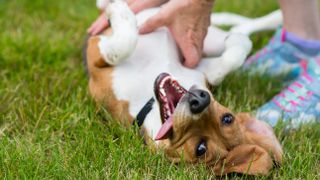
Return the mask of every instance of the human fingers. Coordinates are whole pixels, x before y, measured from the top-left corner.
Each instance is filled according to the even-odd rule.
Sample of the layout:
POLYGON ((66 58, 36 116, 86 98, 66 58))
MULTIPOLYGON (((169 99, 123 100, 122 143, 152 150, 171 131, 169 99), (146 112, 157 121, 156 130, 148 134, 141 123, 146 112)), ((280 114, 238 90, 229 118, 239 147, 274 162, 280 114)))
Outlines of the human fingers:
POLYGON ((96 22, 95 20, 87 30, 87 33, 91 35, 93 35, 93 33, 97 27, 98 25, 98 20, 96 20, 96 22))
POLYGON ((109 23, 107 19, 104 14, 105 13, 101 14, 97 20, 93 23, 87 31, 90 35, 96 35, 101 32, 109 26, 109 23))
POLYGON ((185 47, 182 45, 180 45, 180 47, 182 54, 184 58, 183 65, 190 68, 193 68, 197 66, 200 60, 201 56, 199 51, 197 47, 193 45, 189 45, 185 47))
POLYGON ((96 35, 100 33, 106 29, 109 25, 109 23, 107 22, 103 22, 105 23, 101 23, 97 24, 96 28, 92 31, 92 35, 96 35))
POLYGON ((161 10, 157 14, 149 18, 145 23, 140 26, 139 31, 140 34, 145 34, 149 33, 162 26, 166 26, 170 21, 171 20, 167 17, 171 16, 168 13, 161 10))

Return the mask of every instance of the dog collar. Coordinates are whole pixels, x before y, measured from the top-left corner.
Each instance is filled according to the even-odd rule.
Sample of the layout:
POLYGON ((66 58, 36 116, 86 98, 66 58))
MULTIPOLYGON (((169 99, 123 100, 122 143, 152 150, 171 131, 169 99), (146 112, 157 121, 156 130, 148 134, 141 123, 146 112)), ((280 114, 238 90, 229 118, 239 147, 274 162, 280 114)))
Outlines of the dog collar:
POLYGON ((137 124, 139 128, 140 127, 141 127, 145 119, 148 114, 152 109, 152 107, 155 101, 156 100, 152 97, 143 107, 139 112, 138 115, 137 115, 135 120, 133 121, 133 125, 137 124))

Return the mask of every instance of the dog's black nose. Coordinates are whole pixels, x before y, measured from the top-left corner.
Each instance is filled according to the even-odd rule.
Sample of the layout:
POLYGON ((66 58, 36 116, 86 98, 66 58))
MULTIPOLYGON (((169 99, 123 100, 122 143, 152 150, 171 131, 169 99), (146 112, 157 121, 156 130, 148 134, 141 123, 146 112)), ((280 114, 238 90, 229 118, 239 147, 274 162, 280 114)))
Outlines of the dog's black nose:
POLYGON ((195 114, 200 113, 210 104, 210 96, 208 92, 203 90, 195 89, 189 91, 189 98, 188 100, 190 107, 191 112, 195 114))

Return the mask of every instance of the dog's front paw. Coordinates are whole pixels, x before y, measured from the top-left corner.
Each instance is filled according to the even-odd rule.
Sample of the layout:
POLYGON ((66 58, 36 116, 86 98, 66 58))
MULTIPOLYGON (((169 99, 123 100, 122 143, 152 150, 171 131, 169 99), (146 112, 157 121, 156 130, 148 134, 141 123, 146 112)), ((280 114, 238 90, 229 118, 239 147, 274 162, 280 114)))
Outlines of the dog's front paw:
POLYGON ((110 20, 111 24, 112 32, 108 35, 100 35, 99 49, 105 61, 110 65, 116 65, 127 59, 131 55, 135 48, 137 43, 138 37, 138 31, 136 19, 134 13, 130 9, 127 4, 127 3, 122 0, 115 0, 107 6, 106 11, 106 17, 110 20))

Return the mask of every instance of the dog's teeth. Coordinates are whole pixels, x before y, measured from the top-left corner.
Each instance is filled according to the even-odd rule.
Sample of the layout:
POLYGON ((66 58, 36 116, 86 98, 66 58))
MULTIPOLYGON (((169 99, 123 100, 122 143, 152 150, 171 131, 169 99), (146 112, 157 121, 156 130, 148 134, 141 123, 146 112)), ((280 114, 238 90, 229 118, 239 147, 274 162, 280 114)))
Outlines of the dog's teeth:
POLYGON ((160 83, 160 87, 163 87, 164 83, 169 79, 170 79, 170 76, 168 76, 163 79, 162 80, 160 83))
POLYGON ((169 105, 167 103, 165 107, 166 107, 166 110, 169 110, 169 105))
POLYGON ((160 92, 164 97, 166 94, 164 88, 160 88, 160 92))
POLYGON ((163 102, 167 103, 167 99, 168 98, 164 97, 162 98, 163 102))

